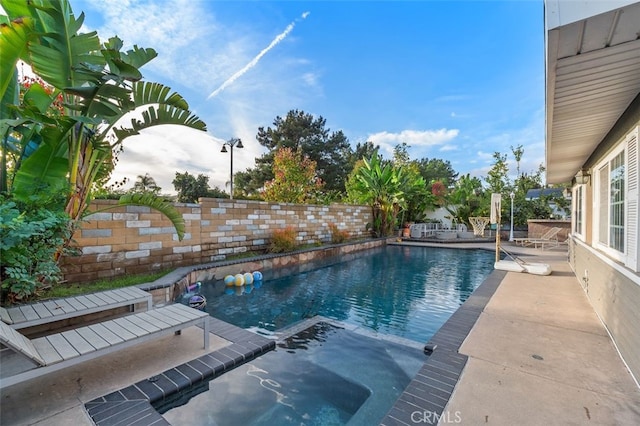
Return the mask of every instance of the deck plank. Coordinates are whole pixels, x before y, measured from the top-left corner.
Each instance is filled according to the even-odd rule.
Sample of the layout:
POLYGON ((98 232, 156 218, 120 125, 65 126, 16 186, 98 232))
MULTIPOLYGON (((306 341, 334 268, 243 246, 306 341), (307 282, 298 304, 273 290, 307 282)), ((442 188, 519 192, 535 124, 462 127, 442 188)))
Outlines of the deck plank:
POLYGON ((76 311, 81 311, 87 309, 86 305, 85 305, 76 297, 73 297, 65 299, 76 311))
POLYGON ((122 327, 128 331, 134 334, 139 337, 149 334, 148 331, 138 326, 129 320, 125 317, 121 317, 123 318, 118 318, 113 320, 114 322, 122 327))
POLYGON ((20 309, 16 307, 12 308, 7 309, 11 318, 14 323, 26 321, 26 319, 20 309))
POLYGON ((76 299, 77 299, 84 305, 88 308, 94 308, 100 306, 85 295, 81 295, 83 296, 77 296, 76 299))
POLYGON ((107 327, 106 328, 103 322, 98 324, 91 325, 87 327, 93 331, 101 338, 111 345, 115 345, 126 340, 117 334, 112 331, 107 327))
POLYGON ((53 347, 60 355, 64 360, 74 358, 80 355, 80 353, 60 334, 55 334, 44 337, 49 341, 53 347))
POLYGON ((20 307, 20 310, 24 316, 27 321, 29 321, 36 320, 40 318, 36 311, 35 310, 31 305, 25 305, 20 307))
POLYGON ((159 314, 153 315, 153 311, 141 312, 138 316, 146 321, 151 323, 156 324, 164 328, 166 325, 170 326, 177 325, 177 321, 173 319, 167 319, 166 316, 159 314))
POLYGON ((62 356, 58 353, 51 343, 44 337, 32 340, 33 345, 38 353, 44 361, 46 365, 54 364, 63 360, 62 356))
POLYGON ((63 306, 59 303, 59 300, 52 300, 48 301, 45 301, 44 304, 47 308, 53 315, 54 317, 59 316, 66 314, 66 313, 63 306))
POLYGON ((118 324, 113 320, 112 320, 102 323, 107 329, 119 337, 126 341, 136 338, 136 335, 127 330, 118 324))
POLYGON ((74 349, 82 355, 88 353, 93 352, 97 349, 88 342, 75 330, 69 330, 61 333, 64 338, 72 345, 74 349))
POLYGON ((34 310, 37 312, 40 318, 45 318, 52 317, 53 315, 47 307, 42 303, 38 303, 33 305, 34 310))
POLYGON ((154 321, 150 321, 146 318, 139 315, 125 317, 129 321, 148 332, 156 332, 162 330, 158 325, 154 324, 154 321))
POLYGON ((76 330, 83 338, 97 350, 111 346, 109 342, 108 342, 89 326, 83 327, 76 330))
POLYGON ((108 305, 117 303, 118 301, 109 295, 109 292, 101 292, 99 293, 94 293, 93 296, 94 296, 102 301, 101 305, 108 305))

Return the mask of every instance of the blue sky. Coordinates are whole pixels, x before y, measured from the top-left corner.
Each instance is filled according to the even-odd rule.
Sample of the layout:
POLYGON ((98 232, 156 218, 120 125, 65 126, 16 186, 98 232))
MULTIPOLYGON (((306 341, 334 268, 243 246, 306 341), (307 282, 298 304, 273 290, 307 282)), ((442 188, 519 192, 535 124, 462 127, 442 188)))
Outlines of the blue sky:
POLYGON ((146 80, 164 83, 185 96, 192 110, 208 124, 208 135, 171 127, 155 128, 127 141, 114 175, 118 179, 150 173, 165 192, 173 192, 172 180, 176 171, 210 175, 210 184, 224 189, 229 175, 229 154, 219 153, 223 142, 234 137, 242 138, 245 149, 234 151, 234 172, 254 166, 254 158, 265 152, 255 139, 258 127, 272 126, 273 120, 295 108, 325 118, 331 131, 342 130, 353 145, 369 140, 380 145, 387 156, 396 144, 407 141, 412 158, 439 158, 450 161, 456 171, 485 177, 495 151, 510 155, 510 146, 524 145, 523 171, 534 171, 544 160, 544 33, 542 0, 502 1, 324 1, 320 2, 288 1, 137 0, 70 0, 75 13, 86 12, 85 29, 96 30, 102 39, 118 34, 128 48, 135 44, 156 49, 159 56, 142 69, 146 80))

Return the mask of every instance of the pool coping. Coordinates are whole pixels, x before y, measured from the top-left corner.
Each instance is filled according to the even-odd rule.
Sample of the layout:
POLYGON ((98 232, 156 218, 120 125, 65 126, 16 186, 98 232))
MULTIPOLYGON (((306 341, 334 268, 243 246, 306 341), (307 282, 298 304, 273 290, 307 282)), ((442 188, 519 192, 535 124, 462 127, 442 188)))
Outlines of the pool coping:
MULTIPOLYGON (((183 391, 187 391, 221 375, 276 348, 276 339, 270 339, 215 318, 210 317, 211 332, 227 340, 232 344, 119 390, 85 403, 86 412, 96 426, 126 425, 149 426, 170 426, 169 422, 154 408, 154 404, 160 404, 183 391)), ((385 426, 401 426, 416 425, 416 418, 423 424, 438 424, 469 357, 459 353, 459 349, 487 304, 506 275, 505 271, 494 270, 489 275, 439 329, 424 346, 429 357, 379 424, 385 426), (432 353, 425 348, 433 348, 432 353)), ((314 317, 302 322, 307 324, 323 321, 342 326, 327 318, 314 317)), ((297 323, 295 328, 278 334, 292 334, 293 330, 303 326, 297 323)))
POLYGON ((380 423, 381 426, 409 426, 417 423, 437 425, 441 418, 447 420, 444 410, 457 384, 468 359, 466 355, 459 353, 459 348, 467 337, 482 312, 506 275, 505 271, 494 270, 469 297, 451 316, 425 345, 425 352, 430 352, 430 355, 422 367, 380 423))
POLYGON ((87 413, 95 425, 100 426, 114 425, 161 426, 171 425, 153 406, 159 404, 180 393, 221 375, 275 348, 275 341, 210 316, 210 328, 213 334, 231 342, 231 344, 127 387, 87 402, 84 406, 87 413))

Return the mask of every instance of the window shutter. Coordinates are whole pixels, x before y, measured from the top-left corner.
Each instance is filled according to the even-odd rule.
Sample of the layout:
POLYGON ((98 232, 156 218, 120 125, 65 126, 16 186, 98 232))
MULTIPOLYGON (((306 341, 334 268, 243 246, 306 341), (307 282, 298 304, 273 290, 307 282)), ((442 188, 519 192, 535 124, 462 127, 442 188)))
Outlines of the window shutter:
POLYGON ((625 265, 637 273, 640 265, 639 234, 640 229, 639 198, 640 187, 639 183, 638 144, 639 131, 640 127, 636 127, 627 137, 626 143, 627 157, 627 174, 626 215, 627 219, 626 228, 626 240, 627 253, 625 265))

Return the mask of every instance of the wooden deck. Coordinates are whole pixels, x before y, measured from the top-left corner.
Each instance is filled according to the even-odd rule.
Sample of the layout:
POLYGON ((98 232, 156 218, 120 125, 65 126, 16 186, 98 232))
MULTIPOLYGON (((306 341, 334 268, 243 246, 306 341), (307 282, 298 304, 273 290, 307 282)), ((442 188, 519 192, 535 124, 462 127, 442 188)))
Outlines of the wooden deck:
POLYGON ((122 289, 111 290, 74 297, 57 299, 31 304, 27 304, 9 308, 0 308, 0 319, 15 329, 25 328, 108 310, 126 306, 134 306, 140 303, 147 303, 147 309, 152 310, 152 295, 136 287, 127 287, 122 289))
POLYGON ((16 330, 0 322, 0 343, 12 349, 12 354, 4 350, 0 372, 0 389, 27 380, 119 350, 173 333, 194 325, 201 325, 204 330, 204 349, 209 347, 209 315, 205 312, 199 311, 181 304, 174 304, 168 306, 62 332, 31 340, 23 336, 16 330), (31 366, 25 366, 25 357, 31 361, 31 366))

